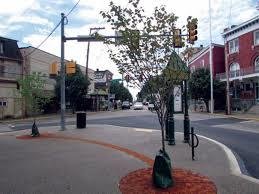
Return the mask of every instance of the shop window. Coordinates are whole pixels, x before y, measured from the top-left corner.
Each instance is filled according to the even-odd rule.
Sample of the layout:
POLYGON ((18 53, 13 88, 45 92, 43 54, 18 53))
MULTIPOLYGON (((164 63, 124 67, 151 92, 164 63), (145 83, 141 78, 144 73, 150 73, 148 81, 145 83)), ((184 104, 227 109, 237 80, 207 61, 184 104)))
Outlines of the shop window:
POLYGON ((231 54, 239 51, 239 43, 238 39, 234 39, 234 40, 229 41, 229 53, 231 54))
POLYGON ((258 30, 254 32, 254 45, 259 45, 259 30, 258 30))

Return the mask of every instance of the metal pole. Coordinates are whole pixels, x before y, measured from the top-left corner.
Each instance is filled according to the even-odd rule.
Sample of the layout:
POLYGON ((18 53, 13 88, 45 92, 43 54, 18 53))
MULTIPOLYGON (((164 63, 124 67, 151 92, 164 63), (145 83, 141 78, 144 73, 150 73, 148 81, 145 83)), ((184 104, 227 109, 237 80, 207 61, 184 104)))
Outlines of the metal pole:
POLYGON ((211 103, 210 101, 211 107, 210 105, 211 109, 211 112, 213 115, 214 111, 214 104, 213 89, 213 67, 212 62, 213 64, 212 59, 213 55, 212 54, 212 40, 211 25, 211 0, 209 0, 209 23, 210 39, 210 53, 209 57, 210 61, 210 81, 211 95, 210 93, 211 99, 211 103))
POLYGON ((190 134, 190 122, 188 112, 188 102, 187 87, 187 80, 184 80, 184 100, 185 104, 184 113, 184 141, 182 142, 187 143, 189 143, 190 137, 189 132, 190 134))
POLYGON ((226 102, 227 110, 226 114, 230 115, 231 114, 230 101, 230 93, 229 78, 229 70, 228 63, 227 59, 228 61, 227 44, 226 39, 224 36, 225 54, 225 64, 226 80, 227 85, 226 88, 226 102))
POLYGON ((64 41, 65 43, 64 36, 64 17, 65 19, 64 13, 61 13, 61 124, 61 130, 65 130, 65 108, 66 110, 65 103, 65 73, 64 56, 64 41))
MULTIPOLYGON (((86 75, 88 78, 88 72, 89 58, 90 45, 90 41, 88 41, 87 49, 86 62, 86 75)), ((91 35, 92 30, 97 30, 106 29, 103 27, 96 27, 94 28, 90 28, 89 35, 91 35)))
POLYGON ((175 131, 174 114, 174 91, 173 94, 170 96, 168 108, 167 122, 166 124, 168 127, 167 131, 168 133, 168 145, 175 145, 175 131))

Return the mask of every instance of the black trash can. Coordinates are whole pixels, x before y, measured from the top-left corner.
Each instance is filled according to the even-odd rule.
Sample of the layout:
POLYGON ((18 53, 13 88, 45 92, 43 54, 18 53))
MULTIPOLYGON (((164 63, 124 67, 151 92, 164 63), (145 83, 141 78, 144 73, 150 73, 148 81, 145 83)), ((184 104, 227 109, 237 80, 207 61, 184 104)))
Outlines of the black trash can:
POLYGON ((84 111, 78 111, 80 112, 76 112, 77 119, 76 124, 77 122, 77 128, 86 128, 86 112, 84 111))

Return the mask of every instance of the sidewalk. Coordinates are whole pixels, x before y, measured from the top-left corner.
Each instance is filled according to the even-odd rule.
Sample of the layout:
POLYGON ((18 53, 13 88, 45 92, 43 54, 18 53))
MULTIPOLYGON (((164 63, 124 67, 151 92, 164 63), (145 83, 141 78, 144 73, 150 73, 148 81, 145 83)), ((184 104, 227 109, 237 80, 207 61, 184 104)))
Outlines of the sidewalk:
MULTIPOLYGON (((67 131, 59 131, 59 127, 45 128, 40 128, 40 132, 43 134, 47 132, 53 134, 53 138, 40 138, 24 140, 15 138, 18 136, 27 134, 31 131, 25 131, 13 132, 0 135, 0 193, 24 193, 28 194, 37 193, 69 193, 73 194, 82 193, 120 193, 118 186, 120 179, 135 170, 148 167, 154 158, 156 153, 161 148, 161 136, 160 131, 122 127, 107 125, 88 125, 86 129, 75 129, 75 126, 67 126, 67 131)), ((200 137, 200 143, 195 152, 197 160, 192 162, 191 157, 191 150, 188 144, 182 144, 183 134, 176 132, 176 146, 167 146, 166 149, 170 156, 173 168, 185 168, 209 177, 216 185, 219 194, 258 193, 259 187, 259 181, 251 181, 237 174, 235 166, 230 162, 226 153, 221 147, 205 138, 200 137)))

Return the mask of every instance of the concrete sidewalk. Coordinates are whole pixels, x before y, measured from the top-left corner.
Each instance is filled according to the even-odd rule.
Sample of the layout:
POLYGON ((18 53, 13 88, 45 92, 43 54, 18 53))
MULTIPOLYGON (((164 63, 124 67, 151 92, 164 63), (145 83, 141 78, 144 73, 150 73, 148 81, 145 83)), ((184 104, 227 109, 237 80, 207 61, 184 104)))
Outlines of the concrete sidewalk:
MULTIPOLYGON (((16 139, 17 136, 29 133, 31 131, 22 131, 6 133, 0 135, 0 193, 24 193, 28 194, 33 193, 119 193, 118 184, 121 178, 134 170, 147 167, 150 165, 145 158, 154 159, 156 153, 161 147, 161 136, 160 131, 134 128, 120 127, 108 125, 88 125, 86 129, 75 129, 75 126, 67 126, 67 131, 59 131, 59 127, 45 128, 40 128, 40 132, 44 133, 48 132, 54 134, 58 138, 44 138, 24 140, 16 139)), ((167 151, 172 159, 172 167, 188 169, 209 177, 217 186, 218 193, 228 194, 258 193, 259 189, 259 181, 240 174, 231 153, 226 154, 227 149, 212 141, 200 136, 200 144, 196 151, 196 161, 191 161, 191 150, 188 144, 182 144, 183 134, 176 132, 176 146, 167 146, 167 151)))

